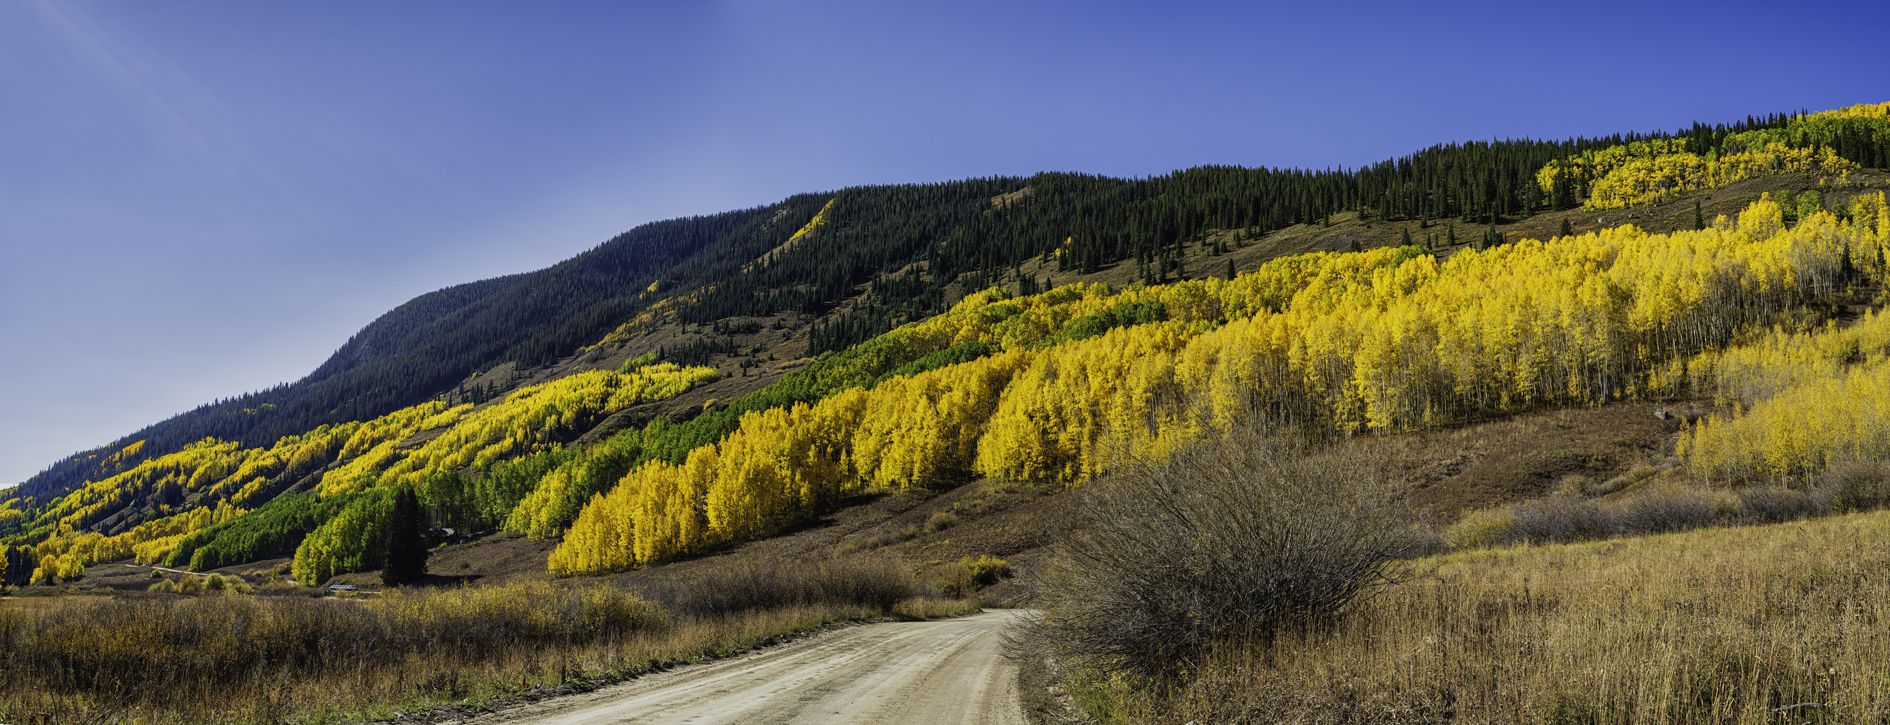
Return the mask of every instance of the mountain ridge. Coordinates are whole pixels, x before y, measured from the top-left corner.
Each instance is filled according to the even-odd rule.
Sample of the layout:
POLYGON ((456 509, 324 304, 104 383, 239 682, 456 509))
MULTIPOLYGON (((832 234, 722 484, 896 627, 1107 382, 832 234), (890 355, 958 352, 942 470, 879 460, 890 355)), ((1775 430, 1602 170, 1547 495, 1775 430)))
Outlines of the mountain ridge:
MULTIPOLYGON (((458 285, 415 298, 376 319, 301 382, 311 394, 285 386, 192 411, 198 424, 76 455, 22 486, 0 492, 12 512, 44 506, 88 480, 102 480, 212 437, 259 448, 288 441, 277 429, 332 441, 284 450, 297 464, 244 463, 266 477, 216 488, 251 506, 256 492, 307 490, 348 456, 377 444, 342 440, 337 426, 361 424, 394 401, 435 401, 424 415, 483 415, 489 402, 591 370, 633 374, 644 357, 717 367, 714 377, 666 400, 593 410, 529 437, 532 455, 550 455, 566 444, 604 445, 612 430, 642 429, 663 418, 688 437, 659 445, 649 438, 626 461, 670 459, 731 429, 736 415, 791 403, 812 403, 838 389, 813 380, 890 329, 937 314, 972 290, 998 286, 1023 296, 1077 282, 1156 285, 1205 275, 1228 276, 1270 256, 1345 243, 1353 249, 1417 244, 1450 246, 1459 222, 1466 226, 1461 245, 1487 223, 1481 245, 1505 243, 1552 218, 1571 226, 1573 200, 1601 181, 1601 171, 1542 181, 1537 173, 1566 159, 1595 159, 1601 150, 1652 145, 1669 154, 1734 141, 1791 128, 1798 116, 1776 116, 1733 127, 1694 128, 1690 135, 1659 134, 1551 143, 1526 141, 1439 147, 1347 174, 1204 166, 1145 181, 1067 174, 850 189, 791 197, 776 205, 645 225, 547 269, 458 285), (801 391, 727 407, 797 375, 801 391), (701 426, 691 420, 704 412, 717 414, 701 426)), ((169 509, 165 485, 155 487, 75 521, 114 534, 169 509)), ((1883 141, 1836 143, 1820 152, 1816 138, 1786 163, 1851 163, 1844 152, 1881 165, 1883 141)), ((869 382, 927 353, 925 349, 877 357, 857 371, 869 382)), ((623 464, 589 473, 596 481, 554 496, 572 497, 611 484, 623 464)), ((427 428, 400 428, 406 432, 380 443, 405 451, 424 445, 427 428)), ((1643 217, 1669 199, 1662 185, 1620 220, 1643 217)), ((47 536, 20 530, 20 515, 0 516, 0 536, 47 536)), ((1742 192, 1715 201, 1716 211, 1736 212, 1742 192)), ((178 504, 208 507, 197 492, 178 504)))

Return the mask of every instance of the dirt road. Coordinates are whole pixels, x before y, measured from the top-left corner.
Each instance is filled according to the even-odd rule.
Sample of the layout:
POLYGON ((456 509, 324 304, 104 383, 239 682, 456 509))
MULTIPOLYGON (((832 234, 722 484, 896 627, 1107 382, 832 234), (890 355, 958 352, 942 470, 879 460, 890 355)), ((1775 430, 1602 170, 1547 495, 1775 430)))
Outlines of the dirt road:
POLYGON ((969 617, 929 622, 875 624, 845 629, 727 660, 653 675, 581 695, 557 698, 470 721, 479 725, 593 725, 624 723, 986 723, 1023 725, 1015 665, 1003 658, 1001 631, 1021 615, 1012 611, 989 611, 969 617))

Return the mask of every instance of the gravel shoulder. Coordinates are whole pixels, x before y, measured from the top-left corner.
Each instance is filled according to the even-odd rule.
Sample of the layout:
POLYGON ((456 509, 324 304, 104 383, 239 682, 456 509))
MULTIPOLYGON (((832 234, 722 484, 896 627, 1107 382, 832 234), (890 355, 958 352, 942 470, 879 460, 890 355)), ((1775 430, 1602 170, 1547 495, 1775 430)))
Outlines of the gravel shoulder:
POLYGON ((969 617, 934 621, 888 623, 848 628, 721 661, 655 674, 582 694, 556 698, 464 721, 468 725, 600 725, 604 723, 886 723, 903 724, 984 723, 1024 725, 1016 664, 1004 656, 1004 630, 1025 614, 1015 610, 989 610, 969 617))

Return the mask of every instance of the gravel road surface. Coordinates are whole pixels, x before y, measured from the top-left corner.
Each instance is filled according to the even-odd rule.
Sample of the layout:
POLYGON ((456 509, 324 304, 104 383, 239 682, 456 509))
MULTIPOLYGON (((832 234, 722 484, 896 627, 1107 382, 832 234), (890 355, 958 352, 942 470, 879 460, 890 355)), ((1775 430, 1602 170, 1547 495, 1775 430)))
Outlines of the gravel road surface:
POLYGON ((882 723, 906 724, 983 723, 1023 725, 1016 666, 1002 655, 1002 630, 1023 614, 1016 611, 988 611, 974 616, 937 621, 877 624, 853 627, 713 663, 680 668, 574 696, 557 698, 471 720, 479 725, 596 725, 624 723, 882 723))

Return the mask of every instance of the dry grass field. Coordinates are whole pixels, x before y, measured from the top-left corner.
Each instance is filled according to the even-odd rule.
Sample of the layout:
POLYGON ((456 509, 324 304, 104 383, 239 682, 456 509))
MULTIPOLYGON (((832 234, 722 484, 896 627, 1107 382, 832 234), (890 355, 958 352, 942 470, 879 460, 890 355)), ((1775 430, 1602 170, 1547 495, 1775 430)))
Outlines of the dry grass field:
POLYGON ((686 662, 727 655, 837 623, 895 617, 937 617, 977 610, 975 602, 924 598, 903 566, 882 558, 858 558, 801 567, 731 571, 645 599, 608 583, 523 582, 492 587, 389 591, 373 597, 199 596, 42 597, 6 600, 0 608, 0 723, 332 723, 387 719, 402 711, 474 711, 512 699, 578 691, 686 662))
POLYGON ((1721 529, 1565 545, 1509 548, 1458 553, 1421 562, 1430 575, 1392 588, 1334 620, 1222 648, 1199 665, 1188 682, 1164 693, 1115 680, 1076 677, 1075 696, 1099 721, 1254 723, 1739 723, 1882 722, 1890 717, 1890 511, 1765 526, 1721 529))

